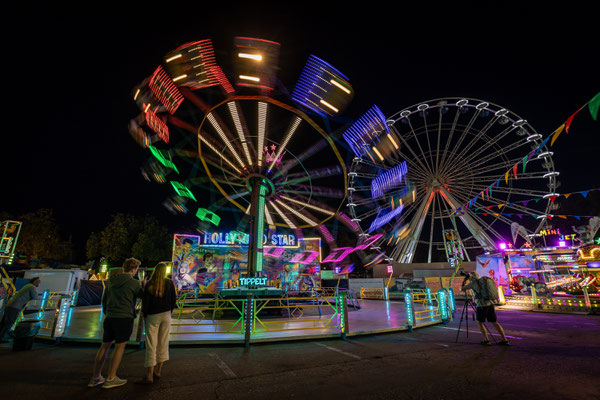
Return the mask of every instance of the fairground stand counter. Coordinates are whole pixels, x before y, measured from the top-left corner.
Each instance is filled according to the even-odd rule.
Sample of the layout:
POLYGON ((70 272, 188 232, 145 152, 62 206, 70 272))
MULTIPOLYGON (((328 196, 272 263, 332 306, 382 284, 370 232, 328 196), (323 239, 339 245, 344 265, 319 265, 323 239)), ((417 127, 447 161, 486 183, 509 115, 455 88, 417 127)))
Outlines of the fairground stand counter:
POLYGON ((522 249, 506 249, 498 253, 477 257, 477 271, 480 276, 489 276, 496 281, 502 295, 502 308, 538 311, 596 313, 600 312, 600 296, 598 288, 600 277, 600 245, 591 244, 579 247, 569 246, 522 249))

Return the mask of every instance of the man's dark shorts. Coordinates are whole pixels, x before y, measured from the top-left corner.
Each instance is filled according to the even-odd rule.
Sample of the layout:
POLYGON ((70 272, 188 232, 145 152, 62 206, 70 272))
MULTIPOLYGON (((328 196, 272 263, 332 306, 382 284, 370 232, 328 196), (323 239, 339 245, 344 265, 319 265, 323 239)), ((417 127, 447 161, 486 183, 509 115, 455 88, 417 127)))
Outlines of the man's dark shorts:
POLYGON ((478 307, 476 309, 476 318, 478 322, 483 322, 487 321, 492 323, 497 321, 497 317, 495 311, 494 305, 488 305, 490 306, 478 307))
POLYGON ((106 343, 114 341, 117 343, 123 343, 128 341, 132 333, 133 329, 133 318, 120 318, 108 317, 104 319, 103 327, 104 329, 102 342, 106 343))

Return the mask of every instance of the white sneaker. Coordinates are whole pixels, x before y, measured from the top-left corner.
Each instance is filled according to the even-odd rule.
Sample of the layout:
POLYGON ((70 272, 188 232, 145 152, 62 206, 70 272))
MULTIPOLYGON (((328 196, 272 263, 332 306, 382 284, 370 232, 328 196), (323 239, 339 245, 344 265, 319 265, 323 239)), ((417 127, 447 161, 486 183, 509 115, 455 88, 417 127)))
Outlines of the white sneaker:
POLYGON ((120 378, 116 376, 111 380, 106 380, 102 386, 102 388, 103 388, 107 389, 124 385, 128 382, 127 381, 126 379, 120 379, 120 378))
POLYGON ((105 379, 101 376, 98 378, 91 378, 90 383, 89 381, 88 387, 95 387, 104 383, 105 381, 105 379))

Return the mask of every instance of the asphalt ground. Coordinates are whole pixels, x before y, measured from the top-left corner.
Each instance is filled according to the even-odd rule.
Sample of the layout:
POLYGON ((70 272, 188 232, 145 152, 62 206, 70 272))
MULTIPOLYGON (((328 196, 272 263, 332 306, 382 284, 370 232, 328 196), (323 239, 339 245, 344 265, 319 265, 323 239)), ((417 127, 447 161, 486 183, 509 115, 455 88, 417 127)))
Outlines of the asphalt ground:
POLYGON ((511 343, 510 347, 480 345, 481 336, 475 322, 470 319, 468 339, 463 324, 456 343, 461 308, 460 303, 458 316, 451 323, 403 332, 357 337, 346 340, 318 340, 256 344, 248 348, 240 346, 218 346, 172 347, 170 351, 171 360, 165 364, 162 378, 149 386, 132 383, 142 377, 144 352, 136 347, 127 347, 118 375, 130 381, 125 386, 109 389, 87 388, 97 347, 89 344, 63 344, 35 343, 31 351, 13 352, 8 344, 0 345, 0 399, 203 399, 516 399, 600 399, 600 316, 525 312, 499 310, 498 315, 511 343))

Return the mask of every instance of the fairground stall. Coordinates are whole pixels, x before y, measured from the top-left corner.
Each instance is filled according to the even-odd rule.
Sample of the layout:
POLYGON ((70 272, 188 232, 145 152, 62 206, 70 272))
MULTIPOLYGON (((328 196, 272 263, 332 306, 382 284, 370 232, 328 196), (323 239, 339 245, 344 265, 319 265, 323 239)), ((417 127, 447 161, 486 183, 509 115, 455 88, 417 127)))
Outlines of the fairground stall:
POLYGON ((597 286, 600 272, 600 246, 594 244, 580 247, 563 244, 553 247, 512 249, 507 248, 501 252, 477 257, 477 271, 480 276, 488 276, 496 282, 503 296, 504 308, 554 311, 561 312, 578 312, 595 313, 600 310, 600 299, 597 286))

